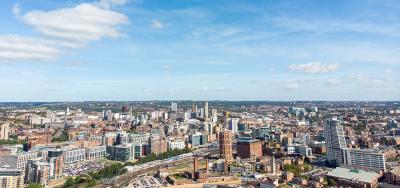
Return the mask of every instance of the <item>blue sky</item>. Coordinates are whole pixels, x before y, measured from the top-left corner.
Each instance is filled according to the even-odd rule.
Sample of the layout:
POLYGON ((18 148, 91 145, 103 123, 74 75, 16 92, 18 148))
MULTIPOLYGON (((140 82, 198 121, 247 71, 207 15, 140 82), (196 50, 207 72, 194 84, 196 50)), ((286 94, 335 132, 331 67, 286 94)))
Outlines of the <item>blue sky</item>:
POLYGON ((177 100, 181 99, 196 100, 400 100, 400 4, 394 0, 369 0, 317 1, 307 0, 285 1, 279 0, 257 1, 200 1, 172 0, 166 1, 134 0, 64 1, 43 0, 31 1, 17 1, 5 0, 0 3, 0 85, 0 101, 73 101, 96 100, 177 100))

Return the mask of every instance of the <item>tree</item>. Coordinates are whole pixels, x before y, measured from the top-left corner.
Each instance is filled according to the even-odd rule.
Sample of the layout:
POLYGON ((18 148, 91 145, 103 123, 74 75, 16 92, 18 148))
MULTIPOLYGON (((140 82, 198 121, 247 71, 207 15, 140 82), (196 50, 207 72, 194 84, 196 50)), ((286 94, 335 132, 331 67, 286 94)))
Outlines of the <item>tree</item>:
POLYGON ((27 188, 43 188, 43 185, 36 183, 33 183, 29 184, 27 188))
POLYGON ((75 183, 78 184, 82 183, 84 180, 79 176, 78 175, 75 179, 75 183))
POLYGON ((328 185, 331 186, 336 186, 337 185, 336 181, 332 179, 328 179, 328 185))
POLYGON ((92 179, 88 181, 86 185, 86 187, 94 187, 96 184, 96 180, 92 179))
POLYGON ((69 177, 64 184, 64 187, 68 187, 74 185, 75 183, 74 179, 71 177, 69 177))

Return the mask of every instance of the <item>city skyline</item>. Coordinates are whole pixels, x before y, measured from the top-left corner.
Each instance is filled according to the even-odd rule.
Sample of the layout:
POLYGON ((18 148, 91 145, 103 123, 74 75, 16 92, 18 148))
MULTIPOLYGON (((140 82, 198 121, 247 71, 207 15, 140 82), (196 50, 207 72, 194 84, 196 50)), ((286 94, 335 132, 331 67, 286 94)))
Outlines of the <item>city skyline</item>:
POLYGON ((1 75, 0 102, 35 101, 111 101, 167 100, 294 101, 302 100, 325 101, 398 101, 400 90, 399 22, 400 6, 394 1, 336 1, 332 2, 310 1, 167 1, 125 0, 73 1, 61 2, 42 0, 34 3, 26 0, 16 1, 7 0, 0 3, 0 70, 1 75))

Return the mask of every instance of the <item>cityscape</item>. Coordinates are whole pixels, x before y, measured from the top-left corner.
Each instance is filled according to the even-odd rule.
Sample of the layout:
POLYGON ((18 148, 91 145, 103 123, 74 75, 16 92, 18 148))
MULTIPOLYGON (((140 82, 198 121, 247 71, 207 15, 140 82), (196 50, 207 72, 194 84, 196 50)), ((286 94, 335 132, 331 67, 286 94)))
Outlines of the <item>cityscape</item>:
POLYGON ((225 101, 159 101, 111 102, 83 102, 1 103, 1 138, 0 176, 3 180, 2 187, 31 187, 35 186, 54 187, 248 187, 395 187, 400 185, 400 147, 400 123, 398 123, 400 111, 400 102, 276 102, 254 101, 239 102, 225 101))
POLYGON ((73 0, 63 1, 45 0, 5 0, 0 2, 0 127, 0 188, 251 188, 400 188, 400 65, 400 1, 394 0, 263 0, 73 0))

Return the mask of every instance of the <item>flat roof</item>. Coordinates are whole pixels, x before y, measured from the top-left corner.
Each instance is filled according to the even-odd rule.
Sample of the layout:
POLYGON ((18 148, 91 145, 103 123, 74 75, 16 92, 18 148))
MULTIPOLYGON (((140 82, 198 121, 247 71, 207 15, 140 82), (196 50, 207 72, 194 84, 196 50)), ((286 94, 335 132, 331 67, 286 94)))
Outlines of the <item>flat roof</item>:
POLYGON ((358 181, 367 183, 371 183, 374 180, 380 177, 380 176, 378 173, 367 171, 355 169, 351 169, 347 168, 338 167, 332 170, 333 171, 328 172, 327 176, 335 177, 343 179, 346 179, 354 181, 358 181))

